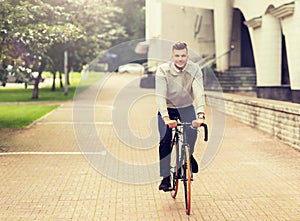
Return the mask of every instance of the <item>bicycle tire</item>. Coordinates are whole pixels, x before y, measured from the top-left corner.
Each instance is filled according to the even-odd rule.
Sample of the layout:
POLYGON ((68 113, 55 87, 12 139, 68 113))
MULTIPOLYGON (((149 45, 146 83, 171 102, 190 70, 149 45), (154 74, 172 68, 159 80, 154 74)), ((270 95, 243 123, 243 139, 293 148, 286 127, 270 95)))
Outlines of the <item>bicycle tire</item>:
POLYGON ((177 195, 178 191, 179 182, 178 178, 179 176, 178 172, 179 174, 179 152, 178 143, 176 142, 174 142, 172 146, 173 150, 171 151, 174 151, 175 155, 176 164, 175 168, 175 172, 171 172, 171 179, 172 191, 170 193, 172 197, 173 198, 175 199, 177 195), (175 151, 174 149, 175 147, 175 151))
POLYGON ((186 213, 188 215, 190 215, 191 203, 191 173, 190 156, 189 147, 187 146, 185 146, 185 157, 184 174, 183 178, 184 186, 185 203, 186 213))

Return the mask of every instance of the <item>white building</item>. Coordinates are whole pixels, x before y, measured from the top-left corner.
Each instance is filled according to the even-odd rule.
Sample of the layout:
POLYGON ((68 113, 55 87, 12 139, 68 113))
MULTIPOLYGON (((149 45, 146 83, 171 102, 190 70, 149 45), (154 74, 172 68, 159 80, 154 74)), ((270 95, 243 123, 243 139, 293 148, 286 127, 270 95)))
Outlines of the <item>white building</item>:
POLYGON ((250 1, 246 0, 146 0, 146 38, 150 40, 149 56, 157 57, 157 53, 163 59, 167 59, 170 55, 170 51, 165 48, 159 41, 154 40, 181 41, 186 41, 191 49, 197 53, 200 57, 205 57, 214 55, 216 59, 216 71, 223 73, 233 67, 251 67, 255 68, 256 74, 256 86, 257 96, 261 97, 295 102, 300 103, 300 65, 296 62, 300 61, 300 45, 297 41, 300 37, 300 0, 254 0, 250 1), (235 50, 230 50, 233 44, 235 50))

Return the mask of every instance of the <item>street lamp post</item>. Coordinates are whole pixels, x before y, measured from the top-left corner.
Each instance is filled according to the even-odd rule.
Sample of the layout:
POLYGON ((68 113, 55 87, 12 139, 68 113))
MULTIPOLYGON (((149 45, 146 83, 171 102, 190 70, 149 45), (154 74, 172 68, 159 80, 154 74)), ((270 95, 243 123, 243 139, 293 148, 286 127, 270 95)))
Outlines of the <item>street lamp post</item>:
POLYGON ((65 82, 64 95, 67 96, 68 94, 68 52, 66 49, 64 52, 64 68, 65 78, 65 82))

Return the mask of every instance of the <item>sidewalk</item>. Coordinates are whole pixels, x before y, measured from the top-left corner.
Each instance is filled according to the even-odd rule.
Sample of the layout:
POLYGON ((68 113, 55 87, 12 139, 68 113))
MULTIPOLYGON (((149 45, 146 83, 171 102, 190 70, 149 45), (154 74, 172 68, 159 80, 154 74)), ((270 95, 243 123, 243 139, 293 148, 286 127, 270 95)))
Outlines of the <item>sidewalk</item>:
MULTIPOLYGON (((157 164, 158 150, 152 139, 145 139, 151 134, 152 122, 156 116, 156 109, 151 89, 140 89, 135 83, 135 76, 116 74, 107 80, 103 88, 97 92, 94 107, 87 99, 76 103, 67 102, 57 109, 28 128, 16 131, 0 142, 6 144, 7 152, 0 152, 0 220, 148 220, 260 220, 300 220, 300 152, 295 150, 264 133, 242 124, 230 117, 226 117, 226 128, 220 149, 211 164, 194 176, 192 187, 192 199, 191 216, 187 216, 184 209, 183 188, 181 182, 176 200, 171 198, 170 194, 158 191, 159 181, 157 164), (94 131, 104 147, 94 147, 95 142, 94 131), (119 121, 128 115, 128 127, 119 121), (137 97, 132 104, 121 95, 132 96, 129 100, 137 97), (128 105, 130 109, 125 113, 118 112, 118 107, 125 111, 128 105), (88 113, 96 113, 90 120, 88 113), (145 179, 144 183, 140 183, 141 178, 145 179), (128 139, 128 128, 131 133, 128 139), (86 121, 79 122, 79 118, 86 121)), ((196 159, 200 160, 206 145, 199 138, 194 155, 196 159)), ((208 116, 207 122, 210 126, 212 120, 208 116)))

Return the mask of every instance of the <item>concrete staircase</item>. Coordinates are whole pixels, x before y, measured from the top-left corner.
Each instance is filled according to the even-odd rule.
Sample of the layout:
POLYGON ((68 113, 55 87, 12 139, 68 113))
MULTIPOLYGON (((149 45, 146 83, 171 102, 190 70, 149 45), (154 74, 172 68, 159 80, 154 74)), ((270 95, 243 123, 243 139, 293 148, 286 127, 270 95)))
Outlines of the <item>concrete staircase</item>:
POLYGON ((255 68, 249 67, 231 67, 230 70, 220 73, 215 73, 216 76, 223 90, 223 92, 249 92, 256 91, 256 75, 255 68))

